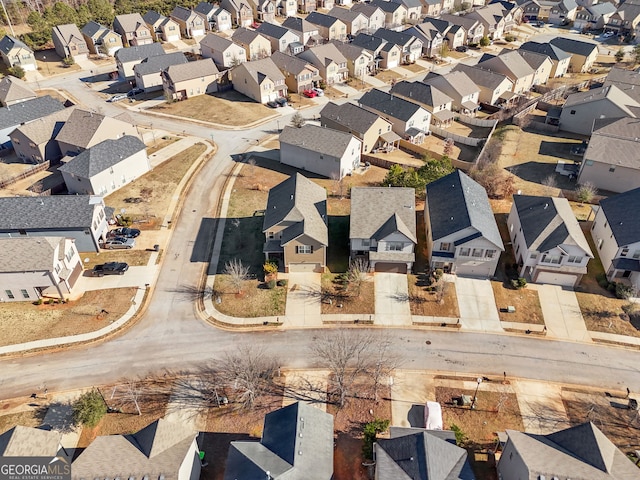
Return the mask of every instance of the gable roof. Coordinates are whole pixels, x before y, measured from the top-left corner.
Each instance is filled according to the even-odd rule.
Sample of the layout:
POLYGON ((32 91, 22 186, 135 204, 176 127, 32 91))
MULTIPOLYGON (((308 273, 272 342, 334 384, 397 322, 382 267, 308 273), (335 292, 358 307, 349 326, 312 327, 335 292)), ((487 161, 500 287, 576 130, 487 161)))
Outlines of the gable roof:
POLYGON ((285 126, 279 137, 280 144, 284 144, 294 145, 304 149, 334 157, 341 158, 345 153, 349 145, 354 138, 352 134, 337 130, 310 124, 305 124, 300 128, 285 126))
POLYGON ((519 49, 538 53, 546 55, 552 59, 552 60, 559 61, 572 57, 571 53, 566 52, 559 47, 555 45, 548 43, 538 43, 533 41, 529 41, 522 44, 519 49))
POLYGON ((224 51, 232 45, 236 45, 236 46, 244 51, 244 48, 231 40, 222 36, 211 33, 209 33, 199 41, 200 45, 206 46, 215 51, 224 51))
POLYGON ((421 107, 417 104, 377 89, 372 89, 363 95, 359 100, 359 105, 371 108, 397 119, 405 121, 410 119, 421 107))
POLYGON ((568 96, 562 108, 564 109, 578 105, 591 103, 607 99, 609 100, 631 117, 635 117, 634 111, 628 107, 640 107, 640 103, 629 96, 615 85, 611 84, 606 86, 594 88, 588 91, 575 93, 568 96))
POLYGON ((519 53, 517 50, 510 50, 510 51, 491 58, 482 59, 477 65, 478 68, 484 68, 488 70, 492 70, 502 66, 508 70, 513 76, 517 80, 534 74, 536 72, 519 53))
POLYGON ((360 33, 352 40, 351 45, 359 46, 368 50, 368 51, 375 52, 389 42, 385 39, 371 35, 360 33))
POLYGON ((95 205, 103 203, 101 198, 84 195, 57 195, 53 196, 23 197, 0 197, 0 230, 33 229, 39 229, 87 228, 92 224, 95 205))
POLYGON ((7 55, 12 49, 16 48, 20 48, 25 49, 31 52, 33 52, 28 46, 18 39, 9 35, 5 35, 0 41, 0 51, 7 55))
POLYGON ((39 97, 9 106, 0 108, 0 130, 11 127, 22 125, 55 112, 63 110, 65 106, 57 100, 47 95, 48 96, 39 97))
POLYGON ((439 29, 434 26, 431 22, 425 22, 412 26, 406 31, 415 36, 422 41, 431 41, 441 36, 439 29))
POLYGON ((375 4, 369 3, 359 2, 361 3, 354 3, 351 9, 358 12, 362 13, 369 19, 379 10, 383 14, 385 14, 383 10, 375 4))
POLYGON ((145 75, 158 73, 172 65, 187 64, 188 60, 182 52, 174 52, 172 53, 166 53, 162 55, 154 56, 146 58, 140 63, 134 66, 134 71, 136 74, 145 75))
POLYGON ((20 132, 34 144, 39 145, 55 138, 76 107, 70 107, 39 118, 17 128, 14 132, 20 132))
POLYGON ((603 86, 614 85, 630 97, 637 101, 640 101, 640 78, 640 74, 634 70, 629 70, 613 67, 608 73, 603 85, 603 86))
POLYGON ((213 76, 220 73, 212 58, 207 58, 191 62, 169 66, 164 72, 164 75, 174 84, 181 81, 189 80, 201 77, 213 76))
POLYGON ((564 244, 572 244, 581 247, 589 258, 594 257, 567 199, 562 198, 522 195, 513 195, 513 204, 519 218, 527 250, 546 252, 564 244))
POLYGON ((541 54, 541 53, 518 49, 514 51, 517 52, 519 56, 523 58, 528 65, 532 68, 537 71, 546 61, 551 62, 551 59, 545 54, 541 54))
POLYGON ((308 60, 310 61, 316 60, 320 64, 326 66, 333 62, 340 64, 341 63, 347 63, 347 60, 334 43, 326 43, 328 44, 319 45, 312 47, 298 55, 301 58, 307 58, 312 57, 308 60))
MULTIPOLYGON (((55 457, 60 449, 60 442, 61 436, 59 432, 52 431, 23 426, 16 426, 0 435, 0 456, 8 457, 17 456, 32 456, 55 457)), ((50 237, 38 237, 43 243, 47 243, 50 237)), ((22 239, 5 239, 8 240, 24 240, 22 239)))
POLYGON ((440 18, 428 17, 424 17, 423 20, 424 23, 429 23, 435 28, 443 35, 444 35, 455 25, 450 22, 440 18))
POLYGON ((604 15, 616 13, 616 8, 614 4, 609 2, 604 2, 598 4, 592 5, 586 8, 591 14, 597 18, 604 15))
POLYGON ((353 187, 351 191, 351 210, 349 238, 360 238, 367 239, 374 238, 381 239, 393 231, 399 231, 416 244, 415 192, 414 188, 384 187, 353 187))
POLYGON ((306 69, 311 68, 316 72, 317 68, 306 61, 300 58, 277 51, 271 55, 271 58, 281 71, 283 71, 297 75, 306 69))
POLYGON ((421 8, 422 4, 420 0, 390 0, 397 3, 401 3, 404 6, 408 8, 421 8))
MULTIPOLYGON (((352 103, 346 103, 339 105, 329 101, 320 112, 320 116, 344 126, 350 130, 360 134, 365 134, 377 120, 382 118, 378 115, 352 103)), ((382 119, 385 123, 390 123, 386 120, 382 119)))
MULTIPOLYGON (((43 236, 21 237, 8 237, 0 238, 0 272, 22 272, 51 271, 54 266, 56 248, 59 247, 58 251, 65 255, 64 247, 65 237, 51 237, 43 236)), ((0 456, 3 455, 2 439, 0 436, 0 456)), ((30 448, 26 445, 23 445, 24 448, 30 448)))
POLYGON ((286 79, 278 67, 270 57, 268 57, 263 59, 245 62, 233 68, 238 69, 245 69, 258 85, 262 84, 266 77, 274 82, 286 79))
POLYGON ((114 22, 117 22, 122 28, 127 33, 136 31, 141 26, 148 28, 145 22, 142 17, 139 13, 131 13, 129 14, 123 14, 115 16, 114 22))
POLYGON ((461 171, 459 170, 426 185, 426 192, 432 236, 434 240, 442 238, 468 228, 473 228, 502 251, 504 251, 502 240, 492 211, 486 191, 483 187, 461 171))
POLYGON ((81 29, 81 33, 95 40, 97 38, 97 34, 104 30, 108 30, 107 28, 94 21, 90 21, 81 29), (96 38, 93 37, 96 36, 96 38))
POLYGON ((270 476, 273 480, 331 480, 333 473, 333 416, 303 402, 297 402, 265 415, 263 434, 261 442, 231 442, 225 470, 224 480, 259 478, 270 476))
POLYGON ((66 46, 72 43, 83 44, 86 46, 86 43, 81 33, 76 24, 66 24, 62 25, 58 25, 53 27, 53 32, 66 46))
POLYGON ((385 12, 392 13, 396 11, 401 8, 406 9, 402 4, 389 1, 385 0, 372 0, 370 3, 378 7, 385 12))
POLYGON ((640 122, 637 118, 625 117, 621 118, 613 118, 595 119, 591 137, 583 159, 606 164, 640 170, 640 152, 638 148, 640 136, 640 122))
POLYGON ((57 169, 60 171, 84 178, 90 178, 99 173, 104 171, 146 148, 143 142, 137 137, 126 135, 115 140, 109 139, 99 143, 92 147, 82 152, 57 169))
POLYGON ((279 25, 267 22, 262 22, 256 31, 266 36, 274 38, 279 39, 285 36, 290 30, 279 25))
POLYGON ((332 43, 336 46, 338 50, 345 58, 349 60, 354 61, 364 54, 365 56, 369 57, 369 61, 373 61, 372 53, 363 47, 349 43, 346 43, 334 40, 330 43, 332 43))
POLYGON ((191 10, 178 5, 176 5, 173 9, 170 14, 171 17, 177 18, 185 22, 189 20, 195 13, 191 10))
POLYGON ((9 75, 0 80, 0 102, 5 103, 9 103, 27 99, 37 98, 36 93, 22 80, 10 75, 9 75))
POLYGON ((325 27, 330 27, 340 20, 334 17, 316 11, 312 11, 306 18, 306 21, 313 24, 318 25, 325 27))
POLYGON ((134 61, 139 61, 149 57, 162 55, 165 53, 160 43, 153 43, 149 44, 117 49, 114 56, 117 61, 121 63, 126 63, 134 61))
POLYGON ((213 14, 218 7, 208 2, 200 2, 194 9, 194 11, 203 15, 207 16, 213 14))
POLYGON ((150 10, 146 12, 143 16, 143 20, 148 24, 155 28, 157 28, 169 18, 155 11, 150 10))
POLYGON ((632 244, 640 241, 640 187, 620 194, 609 197, 600 201, 600 207, 604 213, 618 245, 621 246, 632 244))
POLYGON ((478 86, 484 87, 493 90, 506 80, 513 86, 513 81, 504 75, 499 73, 473 66, 468 66, 458 62, 452 70, 453 71, 459 71, 463 72, 478 86))
POLYGON ((473 28, 481 22, 478 19, 467 16, 452 15, 448 14, 444 14, 440 16, 441 20, 447 21, 455 25, 460 25, 466 29, 467 31, 473 28))
MULTIPOLYGON (((62 142, 71 145, 82 148, 87 148, 98 130, 103 127, 103 123, 121 122, 122 125, 128 123, 96 113, 76 108, 71 114, 60 131, 55 138, 58 142, 62 142)), ((117 136, 118 132, 114 132, 112 135, 117 136)))
POLYGON ((566 37, 554 37, 549 43, 569 53, 576 54, 584 56, 588 56, 597 50, 598 46, 594 43, 581 40, 577 40, 566 37))
POLYGON ((350 23, 354 21, 358 16, 363 16, 367 21, 368 19, 363 13, 356 10, 347 9, 343 7, 335 6, 326 14, 328 15, 337 18, 345 22, 349 22, 350 23))
MULTIPOLYGON (((379 28, 373 35, 377 37, 382 38, 390 42, 403 46, 415 40, 421 43, 423 42, 415 36, 409 33, 403 32, 396 32, 396 31, 383 28, 379 28)), ((384 3, 390 3, 389 1, 384 3)))
POLYGON ((262 35, 260 31, 247 29, 246 27, 239 27, 233 32, 232 37, 233 41, 240 43, 249 44, 259 37, 264 39, 268 41, 268 39, 262 35))
POLYGON ((432 85, 441 90, 445 90, 447 85, 462 97, 466 96, 479 91, 479 89, 471 79, 462 71, 453 71, 449 73, 439 76, 433 76, 427 75, 423 81, 426 84, 432 85))
POLYGON ((401 81, 397 83, 391 88, 390 93, 402 96, 416 102, 433 107, 437 107, 452 102, 451 98, 433 86, 420 82, 401 81))
POLYGON ((291 30, 303 33, 310 32, 318 30, 317 26, 301 18, 288 16, 282 24, 283 27, 291 30))
POLYGON ((303 234, 307 235, 323 245, 328 245, 328 236, 326 210, 326 190, 300 174, 298 172, 284 181, 272 188, 269 192, 263 225, 263 232, 285 220, 294 223, 282 232, 281 244, 283 245, 303 234))

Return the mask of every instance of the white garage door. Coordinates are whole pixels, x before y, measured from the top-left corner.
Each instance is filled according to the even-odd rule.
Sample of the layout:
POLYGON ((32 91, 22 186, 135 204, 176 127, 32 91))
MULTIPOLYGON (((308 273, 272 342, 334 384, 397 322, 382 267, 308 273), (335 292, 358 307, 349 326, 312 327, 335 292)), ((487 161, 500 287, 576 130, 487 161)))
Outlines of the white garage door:
POLYGON ((319 271, 320 267, 320 265, 319 264, 311 263, 301 263, 299 264, 289 264, 289 272, 312 272, 319 271))
POLYGON ((461 265, 456 267, 455 271, 456 275, 461 276, 480 277, 484 278, 492 276, 493 273, 491 267, 484 265, 479 265, 475 266, 471 265, 461 265))
POLYGON ((394 68, 398 66, 398 61, 388 61, 387 64, 387 68, 389 69, 394 68))
POLYGON ((543 283, 571 287, 575 286, 577 279, 576 275, 568 274, 564 274, 552 272, 540 272, 537 277, 536 283, 543 283))

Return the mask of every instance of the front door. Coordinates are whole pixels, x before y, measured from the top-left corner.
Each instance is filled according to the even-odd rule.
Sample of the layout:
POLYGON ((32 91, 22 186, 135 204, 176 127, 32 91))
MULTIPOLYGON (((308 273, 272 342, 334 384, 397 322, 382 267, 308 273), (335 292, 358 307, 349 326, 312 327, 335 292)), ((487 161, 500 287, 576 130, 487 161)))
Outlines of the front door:
POLYGON ((631 271, 624 271, 623 275, 622 273, 622 278, 629 278, 631 274, 631 271))

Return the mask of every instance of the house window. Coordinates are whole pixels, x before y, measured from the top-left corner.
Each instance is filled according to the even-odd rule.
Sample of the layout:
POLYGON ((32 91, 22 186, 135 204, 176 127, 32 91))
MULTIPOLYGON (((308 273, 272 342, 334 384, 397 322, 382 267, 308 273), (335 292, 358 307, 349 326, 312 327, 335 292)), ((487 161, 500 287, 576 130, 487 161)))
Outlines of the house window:
POLYGON ((583 258, 582 256, 569 256, 568 260, 568 263, 574 263, 578 264, 582 262, 583 258))
POLYGON ((29 295, 28 291, 25 289, 21 289, 21 293, 23 297, 23 298, 28 299, 30 298, 29 295))
POLYGON ((587 160, 586 162, 586 166, 592 166, 594 162, 592 161, 594 160, 587 160))
POLYGON ((20 144, 20 143, 19 139, 15 138, 14 139, 13 137, 12 142, 16 144, 20 144))
POLYGON ((309 245, 298 245, 300 246, 296 246, 296 253, 299 254, 312 254, 313 252, 313 246, 309 245))
POLYGON ((483 249, 480 249, 474 248, 472 254, 472 256, 478 258, 482 257, 483 249))
POLYGON ((571 110, 570 113, 571 115, 575 115, 576 113, 576 111, 575 110, 571 110))
POLYGON ((67 252, 65 256, 66 260, 69 261, 70 261, 74 254, 73 249, 70 248, 67 252))
POLYGON ((386 251, 402 251, 403 247, 403 243, 401 242, 389 242, 387 243, 386 244, 386 251))
POLYGON ((370 239, 362 239, 362 243, 361 241, 363 247, 370 247, 370 239))
POLYGON ((441 242, 440 245, 440 250, 443 251, 449 251, 451 244, 446 242, 441 242))
POLYGON ((274 236, 274 232, 268 232, 267 235, 268 239, 274 239, 275 235, 274 236))
POLYGON ((538 254, 535 252, 534 252, 530 254, 530 259, 536 259, 538 254))
POLYGON ((615 172, 616 168, 615 166, 610 166, 609 171, 610 172, 615 172))
POLYGON ((496 250, 492 249, 487 249, 485 252, 485 257, 488 258, 494 258, 495 256, 496 250))
POLYGON ((470 254, 470 248, 462 248, 460 251, 460 256, 463 256, 468 257, 470 254))
POLYGON ((634 259, 640 259, 640 250, 635 250, 632 257, 634 259))
POLYGON ((12 292, 11 290, 5 290, 5 293, 9 299, 14 299, 15 297, 12 292))
POLYGON ((629 252, 629 248, 627 247, 623 247, 623 248, 620 255, 623 257, 625 257, 627 256, 629 252))

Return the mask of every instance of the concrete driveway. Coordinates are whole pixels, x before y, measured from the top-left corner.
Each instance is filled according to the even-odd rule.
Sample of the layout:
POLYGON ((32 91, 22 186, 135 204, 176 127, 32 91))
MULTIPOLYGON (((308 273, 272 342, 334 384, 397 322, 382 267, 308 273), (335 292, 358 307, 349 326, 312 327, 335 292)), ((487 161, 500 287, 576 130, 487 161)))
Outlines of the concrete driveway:
POLYGON ((391 392, 392 426, 405 427, 411 427, 424 428, 424 408, 427 401, 435 401, 435 385, 433 375, 423 371, 403 370, 396 370, 395 375, 392 380, 391 392))
POLYGON ((375 325, 404 326, 412 324, 408 293, 408 280, 406 275, 395 273, 382 273, 376 272, 374 275, 375 297, 375 325))
POLYGON ((147 284, 153 283, 159 266, 152 263, 148 266, 133 266, 123 275, 109 275, 102 277, 94 277, 90 276, 90 270, 85 271, 83 275, 78 280, 74 288, 74 292, 79 292, 126 287, 143 287, 147 284))
POLYGON ((490 281, 487 279, 456 277, 455 280, 458 303, 460 314, 460 321, 463 329, 480 331, 499 332, 503 331, 500 321, 493 291, 490 281))
POLYGON ((592 340, 584 322, 576 296, 574 292, 555 285, 531 285, 530 287, 535 288, 538 292, 540 302, 547 331, 547 337, 559 339, 588 342, 592 340))
POLYGON ((286 317, 283 323, 284 327, 317 327, 322 326, 321 313, 321 274, 317 273, 311 273, 302 272, 298 273, 280 274, 280 278, 288 278, 288 291, 286 305, 286 317))

